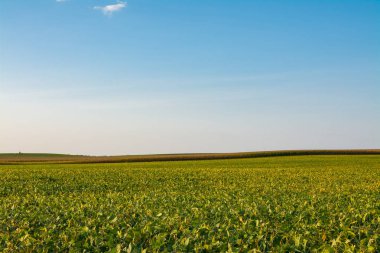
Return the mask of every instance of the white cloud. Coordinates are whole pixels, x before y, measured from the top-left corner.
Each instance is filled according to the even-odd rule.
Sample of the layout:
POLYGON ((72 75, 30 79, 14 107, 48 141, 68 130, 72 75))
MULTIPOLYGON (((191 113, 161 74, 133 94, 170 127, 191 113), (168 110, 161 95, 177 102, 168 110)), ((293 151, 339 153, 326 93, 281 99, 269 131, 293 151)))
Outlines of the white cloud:
POLYGON ((61 3, 62 2, 66 2, 68 0, 57 0, 55 1, 61 3))
POLYGON ((118 11, 126 7, 127 5, 127 3, 125 2, 118 2, 118 3, 110 5, 102 6, 95 6, 94 9, 96 10, 100 10, 106 15, 110 15, 114 12, 118 11))

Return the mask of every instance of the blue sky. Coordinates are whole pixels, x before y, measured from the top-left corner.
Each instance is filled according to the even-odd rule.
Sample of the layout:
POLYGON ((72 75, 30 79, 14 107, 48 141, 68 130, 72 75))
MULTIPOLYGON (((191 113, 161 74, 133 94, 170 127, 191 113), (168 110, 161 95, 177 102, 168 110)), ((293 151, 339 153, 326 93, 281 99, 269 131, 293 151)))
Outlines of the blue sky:
POLYGON ((380 27, 380 1, 263 1, 133 0, 125 2, 106 0, 53 0, 25 1, 1 0, 0 8, 0 152, 49 152, 91 154, 179 153, 188 152, 228 152, 281 149, 370 148, 380 148, 380 27))

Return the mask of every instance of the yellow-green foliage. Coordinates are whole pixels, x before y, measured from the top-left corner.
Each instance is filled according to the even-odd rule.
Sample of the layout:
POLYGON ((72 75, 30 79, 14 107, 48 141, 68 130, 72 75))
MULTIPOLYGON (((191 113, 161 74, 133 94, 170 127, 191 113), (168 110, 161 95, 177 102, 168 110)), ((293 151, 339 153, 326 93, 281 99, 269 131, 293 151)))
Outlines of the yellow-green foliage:
POLYGON ((44 165, 14 165, 0 166, 0 251, 11 252, 56 252, 61 251, 84 252, 128 252, 157 251, 180 252, 192 250, 203 252, 215 251, 258 252, 380 252, 380 155, 356 156, 331 156, 279 157, 232 160, 194 161, 116 164, 44 165))

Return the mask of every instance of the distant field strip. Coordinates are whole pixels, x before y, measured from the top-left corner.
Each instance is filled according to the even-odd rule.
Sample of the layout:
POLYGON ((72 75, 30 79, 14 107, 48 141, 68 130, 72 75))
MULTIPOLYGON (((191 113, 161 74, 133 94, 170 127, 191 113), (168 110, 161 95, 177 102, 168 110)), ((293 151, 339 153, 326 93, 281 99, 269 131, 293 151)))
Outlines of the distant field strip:
POLYGON ((380 154, 380 149, 358 149, 356 150, 291 150, 269 151, 251 152, 229 153, 206 153, 174 154, 135 155, 113 156, 88 156, 74 155, 52 154, 34 154, 30 153, 10 154, 0 154, 0 164, 6 165, 7 164, 32 163, 112 163, 135 162, 173 161, 192 160, 203 160, 226 159, 254 158, 261 157, 290 156, 319 155, 369 155, 380 154))
POLYGON ((287 156, 246 159, 97 164, 64 164, 0 165, 0 252, 301 252, 380 252, 380 155, 331 155, 287 156))

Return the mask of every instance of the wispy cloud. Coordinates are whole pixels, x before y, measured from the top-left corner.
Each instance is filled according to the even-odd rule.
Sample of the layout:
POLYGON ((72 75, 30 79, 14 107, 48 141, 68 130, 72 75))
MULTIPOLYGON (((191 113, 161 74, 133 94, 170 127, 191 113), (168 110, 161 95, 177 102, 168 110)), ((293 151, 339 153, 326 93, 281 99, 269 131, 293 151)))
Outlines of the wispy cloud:
POLYGON ((95 6, 94 9, 96 10, 100 10, 106 15, 110 15, 114 12, 119 11, 127 6, 127 3, 125 2, 117 2, 119 3, 109 5, 101 6, 95 6))
POLYGON ((57 0, 55 1, 60 3, 68 1, 69 0, 57 0))

